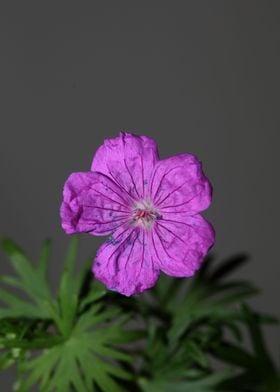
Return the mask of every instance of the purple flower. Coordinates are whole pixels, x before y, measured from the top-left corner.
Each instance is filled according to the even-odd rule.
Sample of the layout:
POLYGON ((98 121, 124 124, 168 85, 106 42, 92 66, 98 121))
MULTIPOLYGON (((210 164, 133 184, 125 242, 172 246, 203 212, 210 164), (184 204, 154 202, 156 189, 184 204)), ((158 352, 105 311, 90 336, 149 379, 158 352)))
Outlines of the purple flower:
POLYGON ((171 276, 182 277, 191 277, 200 266, 205 256, 214 243, 215 235, 213 228, 199 213, 207 208, 211 201, 212 187, 201 169, 201 164, 195 156, 190 154, 180 154, 163 160, 159 159, 156 142, 151 138, 144 136, 138 136, 128 133, 120 133, 119 137, 105 140, 104 144, 98 149, 93 159, 91 171, 71 174, 65 184, 61 209, 62 226, 67 234, 85 232, 95 235, 110 235, 109 239, 101 246, 96 255, 93 270, 95 277, 106 285, 109 289, 117 291, 127 296, 142 292, 155 284, 161 271, 171 276))

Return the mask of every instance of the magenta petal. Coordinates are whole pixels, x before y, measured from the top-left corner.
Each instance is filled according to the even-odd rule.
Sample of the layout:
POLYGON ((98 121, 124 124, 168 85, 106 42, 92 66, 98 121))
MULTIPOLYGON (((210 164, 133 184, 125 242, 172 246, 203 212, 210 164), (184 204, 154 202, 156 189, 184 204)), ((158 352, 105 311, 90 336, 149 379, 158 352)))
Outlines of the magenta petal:
POLYGON ((213 227, 200 215, 188 217, 185 222, 179 222, 171 220, 160 220, 155 226, 152 235, 152 242, 153 256, 156 258, 159 268, 168 275, 180 277, 188 277, 193 275, 200 266, 204 258, 214 243, 215 239, 215 233, 213 227))
POLYGON ((150 251, 147 246, 147 239, 144 231, 137 228, 128 227, 119 228, 107 242, 101 246, 97 253, 93 267, 93 271, 96 278, 105 284, 109 289, 117 291, 122 294, 128 296, 140 293, 147 289, 153 287, 157 280, 159 275, 159 267, 154 264, 150 251))
POLYGON ((153 139, 145 136, 139 136, 128 133, 123 133, 121 132, 119 137, 105 140, 103 145, 98 149, 93 159, 91 170, 100 172, 110 177, 121 187, 126 190, 131 197, 135 199, 139 199, 146 195, 146 191, 147 185, 154 167, 159 158, 158 156, 157 145, 153 139))
POLYGON ((160 210, 162 214, 174 212, 179 213, 196 213, 206 209, 210 205, 212 196, 212 188, 208 180, 202 170, 201 164, 195 156, 190 154, 180 154, 158 162, 155 168, 151 179, 150 188, 151 197, 154 203, 160 210))
POLYGON ((129 203, 127 199, 127 194, 117 186, 107 177, 99 173, 89 172, 72 173, 64 185, 63 196, 63 200, 60 211, 63 229, 69 234, 83 232, 88 232, 95 235, 107 235, 128 220, 129 212, 129 203))

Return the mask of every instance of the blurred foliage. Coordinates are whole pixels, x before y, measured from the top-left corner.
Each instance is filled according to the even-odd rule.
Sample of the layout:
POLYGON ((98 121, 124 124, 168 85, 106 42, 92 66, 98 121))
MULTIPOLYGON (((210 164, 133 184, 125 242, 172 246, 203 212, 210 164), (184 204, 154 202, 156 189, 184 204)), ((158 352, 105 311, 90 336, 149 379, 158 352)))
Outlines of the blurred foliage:
POLYGON ((22 250, 10 240, 2 240, 2 246, 16 274, 1 276, 0 301, 0 367, 2 371, 11 366, 16 366, 17 374, 14 390, 28 392, 35 384, 41 392, 97 391, 110 392, 174 392, 239 391, 249 392, 262 391, 275 392, 280 391, 280 377, 279 368, 273 361, 266 347, 263 335, 263 325, 278 323, 274 318, 254 311, 244 302, 259 291, 250 282, 228 279, 232 272, 246 261, 246 257, 241 255, 219 263, 208 257, 195 279, 174 279, 162 276, 153 289, 139 296, 127 298, 106 290, 102 285, 94 280, 90 271, 91 262, 85 262, 82 271, 76 271, 78 240, 73 236, 65 258, 64 267, 57 293, 53 295, 49 286, 47 274, 50 260, 50 241, 44 242, 37 264, 32 263, 22 250))

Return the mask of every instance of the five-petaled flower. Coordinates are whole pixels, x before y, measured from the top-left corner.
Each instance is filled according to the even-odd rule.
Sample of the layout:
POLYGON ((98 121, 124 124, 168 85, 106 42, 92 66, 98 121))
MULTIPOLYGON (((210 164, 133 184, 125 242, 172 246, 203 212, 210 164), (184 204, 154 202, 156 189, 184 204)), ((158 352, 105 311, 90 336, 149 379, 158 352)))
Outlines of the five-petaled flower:
POLYGON ((156 142, 152 138, 121 132, 118 138, 107 139, 95 154, 90 171, 73 173, 65 183, 61 211, 62 226, 67 234, 85 232, 95 235, 110 235, 109 239, 98 250, 93 267, 94 276, 109 288, 128 296, 142 292, 155 284, 161 271, 171 276, 182 277, 191 277, 200 266, 205 256, 214 243, 215 235, 213 228, 199 213, 207 208, 211 202, 212 188, 201 168, 201 164, 195 156, 190 154, 180 154, 163 160, 159 159, 156 142))

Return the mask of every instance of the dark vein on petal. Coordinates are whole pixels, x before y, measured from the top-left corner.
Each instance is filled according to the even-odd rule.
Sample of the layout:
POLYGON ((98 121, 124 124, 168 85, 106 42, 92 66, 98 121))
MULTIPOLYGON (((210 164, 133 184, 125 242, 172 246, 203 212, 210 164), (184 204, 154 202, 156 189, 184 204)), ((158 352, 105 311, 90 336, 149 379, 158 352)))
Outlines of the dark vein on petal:
POLYGON ((173 205, 161 207, 161 211, 162 209, 171 208, 180 207, 180 206, 190 203, 192 200, 200 195, 204 189, 202 189, 202 190, 192 197, 192 198, 185 202, 177 205, 173 205))
POLYGON ((182 211, 178 210, 180 211, 164 211, 164 214, 170 213, 174 214, 178 214, 187 213, 191 215, 191 211, 182 211))
POLYGON ((126 214, 126 215, 130 215, 129 214, 127 211, 119 210, 108 208, 98 206, 94 205, 87 205, 83 204, 83 207, 91 208, 95 208, 105 210, 118 212, 122 212, 126 214))
POLYGON ((142 255, 141 262, 137 277, 136 279, 138 279, 141 273, 143 266, 144 259, 145 247, 145 234, 144 230, 143 230, 142 251, 142 255))
POLYGON ((154 250, 159 261, 160 261, 160 258, 158 254, 154 239, 153 231, 152 230, 151 236, 154 249, 154 250))
POLYGON ((161 222, 164 223, 164 221, 166 222, 177 223, 185 225, 191 228, 193 228, 193 226, 189 224, 188 224, 185 222, 177 221, 169 219, 165 219, 163 218, 161 222))
MULTIPOLYGON (((156 197, 160 188, 164 178, 173 170, 177 169, 177 168, 181 166, 174 166, 176 167, 172 168, 167 172, 163 175, 157 188, 156 192, 153 197, 154 201, 156 197)), ((156 201, 155 202, 156 204, 156 201)))
POLYGON ((126 220, 126 217, 121 217, 113 220, 107 221, 101 221, 90 219, 88 219, 82 218, 82 221, 87 222, 93 222, 91 223, 100 225, 109 224, 114 222, 118 222, 122 220, 126 220))
POLYGON ((117 186, 119 186, 122 190, 126 192, 129 197, 133 200, 134 200, 133 194, 132 196, 131 194, 118 180, 113 174, 111 170, 109 168, 107 164, 107 168, 109 172, 117 186))
POLYGON ((153 173, 152 179, 150 183, 150 196, 152 196, 152 190, 155 177, 156 172, 158 171, 159 165, 157 166, 156 167, 153 173))
POLYGON ((128 207, 122 203, 119 202, 111 198, 106 195, 105 196, 102 192, 95 190, 97 189, 92 189, 92 190, 105 198, 109 199, 107 200, 111 200, 111 201, 120 205, 123 206, 123 207, 128 209, 128 207))
POLYGON ((177 191, 185 185, 189 180, 186 180, 185 182, 178 187, 173 190, 164 198, 159 201, 155 201, 155 205, 156 203, 158 207, 161 204, 175 192, 177 191))
POLYGON ((127 200, 122 197, 122 195, 121 195, 109 186, 107 185, 104 186, 106 187, 115 194, 122 200, 123 200, 124 203, 127 203, 127 200))
POLYGON ((176 260, 171 256, 170 256, 166 249, 164 245, 161 237, 159 232, 158 231, 156 227, 155 226, 154 231, 155 233, 159 239, 163 249, 167 256, 173 260, 176 260))
MULTIPOLYGON (((196 227, 194 225, 188 224, 185 222, 171 220, 165 219, 164 219, 160 222, 164 223, 164 221, 168 222, 181 224, 187 226, 192 230, 200 237, 206 240, 208 240, 208 237, 201 234, 202 233, 198 230, 196 230, 196 227)), ((164 227, 163 225, 160 226, 164 227)), ((166 226, 165 228, 167 229, 166 226)))
MULTIPOLYGON (((128 261, 132 253, 135 243, 138 238, 139 234, 139 231, 135 238, 131 246, 131 249, 125 263, 124 269, 126 269, 128 261)), ((132 234, 132 233, 136 231, 136 229, 134 229, 128 237, 129 238, 132 234)))
POLYGON ((142 179, 142 187, 143 193, 142 197, 144 198, 145 194, 144 179, 144 171, 143 162, 143 158, 141 155, 141 163, 142 179))
MULTIPOLYGON (((116 240, 125 233, 129 230, 131 230, 131 227, 128 227, 119 234, 115 237, 113 238, 116 240)), ((102 251, 106 249, 107 247, 111 245, 109 242, 102 244, 103 248, 102 251)), ((125 224, 125 222, 121 224, 115 228, 114 229, 113 233, 110 235, 113 235, 116 230, 120 227, 125 224)))
MULTIPOLYGON (((130 236, 131 232, 123 241, 121 241, 120 245, 117 246, 113 253, 111 253, 111 254, 108 258, 109 261, 115 253, 120 249, 130 236)), ((126 230, 127 232, 130 228, 126 230)), ((118 238, 117 236, 116 238, 118 238)))
POLYGON ((134 186, 135 191, 138 197, 140 198, 140 196, 137 190, 136 185, 134 181, 134 179, 127 165, 126 160, 124 157, 124 163, 127 170, 129 174, 131 179, 134 186))
POLYGON ((180 241, 185 245, 187 244, 178 236, 171 230, 167 228, 163 225, 157 222, 158 225, 166 230, 170 233, 176 238, 180 241))
POLYGON ((91 229, 84 232, 86 233, 92 233, 90 232, 95 231, 99 234, 105 233, 109 233, 116 230, 117 229, 126 223, 126 221, 110 229, 109 227, 107 230, 105 230, 99 231, 101 230, 96 231, 96 229, 91 229))

